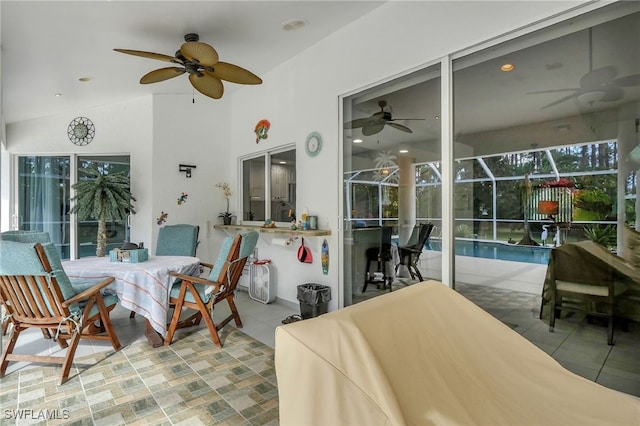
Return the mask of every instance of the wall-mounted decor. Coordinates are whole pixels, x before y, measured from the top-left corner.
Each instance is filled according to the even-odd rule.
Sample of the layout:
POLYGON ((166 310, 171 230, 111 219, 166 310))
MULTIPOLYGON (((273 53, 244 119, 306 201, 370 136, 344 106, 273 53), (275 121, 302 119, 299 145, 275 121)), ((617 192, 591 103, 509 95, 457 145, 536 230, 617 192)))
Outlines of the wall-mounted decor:
POLYGON ((192 169, 195 169, 196 167, 195 165, 191 165, 179 164, 179 172, 184 172, 186 177, 189 178, 193 177, 192 176, 192 169))
POLYGON ((177 204, 180 205, 181 205, 184 203, 186 203, 188 196, 189 195, 183 192, 182 192, 180 196, 177 200, 177 204))
POLYGON ((93 140, 95 133, 95 127, 93 123, 88 118, 82 117, 78 117, 73 119, 69 125, 67 130, 68 136, 71 142, 77 145, 81 146, 89 144, 93 140))
POLYGON ((156 218, 157 224, 160 225, 161 225, 166 222, 168 215, 168 213, 166 213, 163 211, 162 210, 160 217, 156 218))
POLYGON ((321 150, 322 146, 322 137, 320 133, 316 132, 310 132, 306 139, 305 146, 305 150, 307 154, 312 157, 316 156, 321 150))
POLYGON ((267 119, 262 119, 257 123, 255 127, 256 139, 256 143, 259 143, 260 139, 267 139, 268 135, 268 131, 270 128, 270 123, 267 119))

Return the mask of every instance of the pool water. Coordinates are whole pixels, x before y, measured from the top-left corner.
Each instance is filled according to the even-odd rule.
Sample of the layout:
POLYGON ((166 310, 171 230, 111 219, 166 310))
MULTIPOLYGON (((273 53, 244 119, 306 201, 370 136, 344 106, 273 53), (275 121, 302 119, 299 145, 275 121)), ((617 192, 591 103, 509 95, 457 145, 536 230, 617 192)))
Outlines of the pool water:
MULTIPOLYGON (((467 240, 456 239, 455 244, 455 255, 522 262, 548 265, 551 247, 517 245, 491 241, 467 240)), ((441 251, 441 241, 438 239, 430 239, 425 246, 425 250, 441 251)))

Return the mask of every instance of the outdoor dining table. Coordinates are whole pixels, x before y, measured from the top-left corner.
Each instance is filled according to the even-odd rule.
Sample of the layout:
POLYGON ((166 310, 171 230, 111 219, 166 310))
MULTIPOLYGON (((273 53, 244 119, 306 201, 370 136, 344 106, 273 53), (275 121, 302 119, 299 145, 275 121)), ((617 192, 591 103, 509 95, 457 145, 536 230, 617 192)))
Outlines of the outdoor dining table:
POLYGON ((89 257, 63 262, 63 267, 70 279, 100 280, 109 277, 114 277, 115 281, 106 288, 116 293, 119 298, 121 306, 145 317, 146 321, 146 329, 145 334, 150 344, 155 347, 163 345, 163 338, 166 334, 167 320, 167 312, 169 308, 169 292, 175 279, 170 272, 188 275, 197 275, 200 270, 200 261, 198 257, 178 256, 152 256, 146 261, 137 263, 121 262, 110 262, 110 257, 89 257))

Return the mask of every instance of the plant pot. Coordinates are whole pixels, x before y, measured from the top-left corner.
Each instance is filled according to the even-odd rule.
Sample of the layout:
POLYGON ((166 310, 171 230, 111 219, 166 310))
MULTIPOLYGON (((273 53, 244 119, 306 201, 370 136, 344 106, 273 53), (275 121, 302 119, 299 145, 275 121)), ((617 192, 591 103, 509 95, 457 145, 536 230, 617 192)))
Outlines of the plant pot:
POLYGON ((225 217, 221 218, 223 219, 223 224, 226 225, 230 225, 231 223, 232 218, 230 215, 229 217, 225 217))

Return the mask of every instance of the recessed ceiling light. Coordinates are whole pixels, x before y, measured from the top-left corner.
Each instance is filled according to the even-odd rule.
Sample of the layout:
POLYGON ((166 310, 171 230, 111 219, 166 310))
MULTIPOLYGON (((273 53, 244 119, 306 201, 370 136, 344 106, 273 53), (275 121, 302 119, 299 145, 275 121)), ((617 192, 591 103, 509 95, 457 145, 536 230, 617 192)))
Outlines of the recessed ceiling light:
POLYGON ((83 82, 88 82, 92 79, 89 77, 82 77, 78 79, 78 81, 83 82))
POLYGON ((285 161, 279 161, 279 164, 287 164, 287 162, 285 161))
POLYGON ((514 65, 509 63, 505 63, 500 67, 501 71, 505 72, 509 72, 513 70, 514 69, 514 65))
POLYGON ((434 120, 439 120, 440 118, 439 114, 438 116, 437 114, 434 118, 436 119, 434 120))
POLYGON ((54 96, 56 97, 60 97, 63 95, 60 93, 55 93, 54 96))
POLYGON ((408 153, 408 150, 406 149, 401 149, 400 148, 399 153, 408 153))
POLYGON ((355 139, 354 138, 353 143, 359 144, 357 143, 361 143, 364 141, 361 139, 355 139))
POLYGON ((289 19, 291 20, 284 21, 281 25, 282 29, 285 31, 295 31, 306 26, 309 23, 305 20, 301 19, 289 19))

